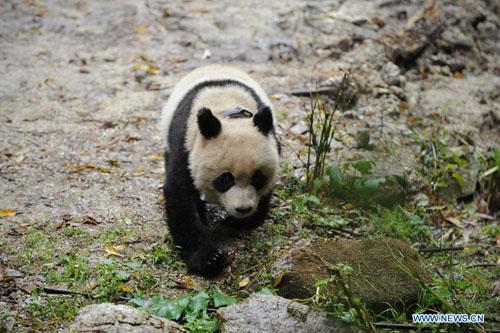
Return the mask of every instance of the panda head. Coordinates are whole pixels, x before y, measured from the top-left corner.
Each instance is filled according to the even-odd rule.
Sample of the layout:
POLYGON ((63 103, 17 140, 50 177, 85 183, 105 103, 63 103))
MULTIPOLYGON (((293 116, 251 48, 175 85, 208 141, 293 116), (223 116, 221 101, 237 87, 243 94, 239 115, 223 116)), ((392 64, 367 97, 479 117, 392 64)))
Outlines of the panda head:
POLYGON ((197 115, 197 124, 199 133, 189 154, 189 165, 195 186, 200 192, 204 200, 221 205, 231 216, 238 218, 245 218, 255 213, 261 197, 269 193, 276 183, 279 164, 277 143, 272 133, 273 123, 273 117, 271 111, 268 107, 264 107, 251 118, 232 119, 218 118, 207 108, 201 108, 197 115))

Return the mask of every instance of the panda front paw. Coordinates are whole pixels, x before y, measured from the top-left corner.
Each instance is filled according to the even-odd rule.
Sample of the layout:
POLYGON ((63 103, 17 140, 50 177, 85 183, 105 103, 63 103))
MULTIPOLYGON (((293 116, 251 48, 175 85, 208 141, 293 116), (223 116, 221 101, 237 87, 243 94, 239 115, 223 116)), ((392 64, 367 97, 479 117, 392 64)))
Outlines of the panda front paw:
POLYGON ((199 248, 195 251, 186 256, 186 262, 189 269, 194 272, 204 276, 211 277, 216 276, 227 264, 227 253, 223 250, 216 247, 207 246, 199 248))

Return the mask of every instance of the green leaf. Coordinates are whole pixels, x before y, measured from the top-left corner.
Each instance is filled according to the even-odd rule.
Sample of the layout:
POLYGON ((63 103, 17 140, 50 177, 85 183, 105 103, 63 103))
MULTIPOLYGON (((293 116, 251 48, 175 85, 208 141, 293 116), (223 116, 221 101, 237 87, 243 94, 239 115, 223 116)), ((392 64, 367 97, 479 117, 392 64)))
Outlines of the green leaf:
POLYGON ((368 174, 372 169, 375 165, 375 162, 371 160, 358 160, 360 161, 355 161, 351 163, 351 166, 358 171, 363 174, 368 174))
POLYGON ((327 170, 329 176, 331 189, 335 192, 341 192, 344 186, 343 179, 340 169, 336 166, 329 166, 327 170))
POLYGON ((139 297, 135 297, 129 301, 129 303, 135 306, 140 307, 144 307, 146 303, 146 301, 144 297, 140 296, 139 297))
POLYGON ((233 304, 237 302, 237 299, 234 297, 226 295, 218 290, 216 290, 213 294, 213 301, 215 308, 219 307, 233 304))
POLYGON ((252 293, 252 295, 269 296, 275 295, 275 293, 270 289, 266 287, 267 288, 263 288, 256 292, 252 293))
POLYGON ((113 272, 118 280, 123 281, 127 281, 129 279, 131 274, 125 271, 119 270, 113 270, 113 272))
POLYGON ((195 319, 202 313, 206 311, 210 298, 208 294, 203 291, 197 294, 191 298, 187 307, 186 312, 186 319, 187 321, 191 321, 195 319))
POLYGON ((210 333, 217 332, 219 328, 219 322, 215 319, 211 318, 205 314, 202 318, 189 321, 185 324, 182 326, 192 332, 205 333, 210 333))
POLYGON ((320 204, 320 200, 317 196, 313 195, 309 195, 307 199, 307 201, 315 205, 319 205, 320 204))
POLYGON ((170 301, 162 305, 158 310, 158 315, 167 319, 172 320, 176 320, 180 319, 181 316, 184 310, 184 309, 178 302, 174 301, 170 301))
POLYGON ((452 173, 452 177, 455 178, 455 179, 461 188, 465 187, 464 186, 464 179, 462 175, 463 174, 457 173, 452 173))
POLYGON ((380 187, 378 186, 386 180, 382 177, 374 177, 372 178, 368 178, 364 183, 366 190, 371 191, 375 191, 380 187))

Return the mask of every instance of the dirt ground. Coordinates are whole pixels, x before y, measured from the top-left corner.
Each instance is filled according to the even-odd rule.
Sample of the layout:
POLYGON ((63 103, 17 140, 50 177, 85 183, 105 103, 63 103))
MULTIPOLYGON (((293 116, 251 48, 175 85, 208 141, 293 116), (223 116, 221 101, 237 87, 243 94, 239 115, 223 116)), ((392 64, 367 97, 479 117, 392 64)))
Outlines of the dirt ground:
MULTIPOLYGON (((387 36, 393 35, 423 6, 423 2, 414 0, 296 1, 134 1, 13 1, 0 2, 0 209, 5 211, 0 220, 0 266, 3 271, 14 270, 21 274, 7 292, 0 292, 0 311, 16 315, 18 326, 30 326, 30 316, 24 309, 34 288, 43 284, 43 264, 25 267, 17 257, 25 248, 24 236, 33 229, 55 232, 54 248, 56 252, 73 251, 87 253, 92 263, 107 256, 101 234, 118 226, 129 232, 127 253, 147 252, 168 237, 161 192, 163 177, 162 144, 158 128, 161 109, 177 80, 191 69, 207 63, 230 63, 248 70, 271 96, 280 122, 278 132, 284 143, 284 163, 293 167, 299 162, 294 153, 303 148, 304 106, 308 99, 292 96, 289 92, 313 88, 350 70, 357 86, 357 103, 343 122, 341 135, 344 139, 335 143, 332 158, 343 160, 366 154, 356 147, 355 136, 361 129, 381 127, 380 134, 398 148, 398 153, 388 168, 403 168, 411 173, 415 166, 415 146, 408 124, 410 116, 427 117, 441 110, 447 127, 470 136, 475 146, 485 149, 499 146, 500 68, 498 34, 498 5, 486 1, 477 7, 478 28, 472 35, 459 32, 462 23, 477 17, 469 8, 473 2, 463 1, 461 6, 445 0, 441 3, 447 22, 456 22, 449 30, 449 45, 463 45, 442 59, 432 54, 427 57, 425 78, 417 65, 404 69, 389 65, 387 36), (91 236, 83 241, 57 232, 66 225, 78 226, 91 236), (457 74, 451 74, 449 56, 466 67, 457 74), (463 21, 453 21, 455 17, 464 17, 463 21)), ((183 273, 168 271, 164 279, 179 280, 183 273)), ((166 285, 161 291, 176 293, 166 285)))

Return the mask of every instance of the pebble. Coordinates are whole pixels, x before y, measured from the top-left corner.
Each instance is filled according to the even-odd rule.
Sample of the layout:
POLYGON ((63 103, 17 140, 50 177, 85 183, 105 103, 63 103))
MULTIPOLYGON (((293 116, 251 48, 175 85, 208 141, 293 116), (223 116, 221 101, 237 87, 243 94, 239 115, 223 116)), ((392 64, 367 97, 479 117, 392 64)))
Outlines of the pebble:
POLYGON ((6 269, 6 276, 12 278, 20 278, 24 276, 25 275, 21 272, 13 269, 6 269))

